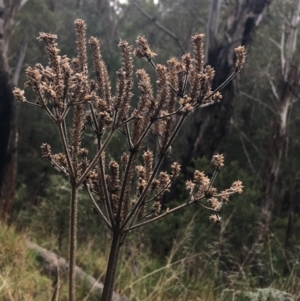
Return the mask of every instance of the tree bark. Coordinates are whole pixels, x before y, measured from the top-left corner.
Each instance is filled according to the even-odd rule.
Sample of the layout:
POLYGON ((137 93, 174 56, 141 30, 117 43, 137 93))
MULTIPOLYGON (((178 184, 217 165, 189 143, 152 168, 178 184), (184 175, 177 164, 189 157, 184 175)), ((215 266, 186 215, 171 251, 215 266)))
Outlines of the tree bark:
POLYGON ((288 117, 289 112, 297 98, 297 91, 299 91, 299 85, 300 67, 297 63, 294 55, 296 51, 297 38, 299 26, 300 4, 299 0, 297 6, 294 10, 288 26, 287 30, 283 29, 282 33, 281 56, 282 62, 282 67, 277 86, 273 85, 273 90, 275 101, 275 114, 272 121, 272 128, 269 143, 266 166, 264 172, 264 184, 263 189, 264 193, 264 197, 262 201, 262 217, 260 233, 261 239, 262 240, 269 234, 271 226, 272 216, 272 210, 276 200, 277 190, 277 185, 280 171, 280 167, 287 137, 288 117), (288 33, 286 37, 285 31, 288 33))
MULTIPOLYGON (((263 17, 264 13, 272 0, 246 0, 236 1, 236 4, 228 8, 227 26, 222 39, 218 39, 218 20, 220 5, 220 0, 215 0, 211 2, 210 16, 207 26, 206 49, 206 63, 215 68, 216 72, 216 77, 213 83, 213 88, 216 88, 225 81, 233 70, 235 62, 234 49, 236 46, 243 45, 249 49, 256 29, 263 17)), ((189 124, 187 136, 187 145, 182 160, 183 166, 190 166, 193 158, 206 156, 210 160, 216 151, 221 141, 226 134, 228 126, 234 110, 234 101, 237 91, 237 79, 232 81, 222 90, 223 98, 220 103, 206 108, 194 114, 193 120, 189 124)))

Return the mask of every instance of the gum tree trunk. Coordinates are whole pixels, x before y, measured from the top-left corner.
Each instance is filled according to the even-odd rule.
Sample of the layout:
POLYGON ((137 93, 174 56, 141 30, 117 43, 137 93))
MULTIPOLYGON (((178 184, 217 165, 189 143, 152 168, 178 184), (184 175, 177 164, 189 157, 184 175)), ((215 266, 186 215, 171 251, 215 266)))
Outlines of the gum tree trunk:
MULTIPOLYGON (((235 63, 234 50, 235 46, 244 45, 248 50, 251 44, 253 36, 264 15, 267 8, 272 0, 247 0, 235 1, 236 4, 228 5, 227 27, 222 38, 218 38, 218 31, 219 13, 221 5, 221 0, 212 0, 211 5, 206 36, 206 63, 214 67, 216 71, 216 77, 213 84, 213 88, 215 88, 225 81, 232 71, 235 63)), ((220 142, 226 134, 228 126, 234 110, 234 101, 236 97, 238 78, 232 81, 222 90, 223 98, 220 103, 206 108, 194 114, 194 118, 187 128, 187 139, 188 145, 182 158, 183 166, 190 166, 192 158, 206 156, 209 160, 217 150, 220 142)))
MULTIPOLYGON (((299 29, 300 1, 298 1, 290 19, 289 17, 290 23, 286 25, 289 28, 283 28, 282 32, 281 47, 281 71, 277 85, 273 82, 273 89, 275 108, 275 113, 272 122, 272 128, 270 136, 268 153, 266 167, 264 171, 264 185, 263 189, 264 193, 264 197, 262 201, 262 205, 261 238, 263 240, 267 236, 270 231, 272 218, 272 209, 276 200, 277 191, 276 188, 278 181, 283 153, 286 145, 288 122, 288 115, 293 105, 297 99, 297 91, 299 91, 299 72, 300 66, 295 57, 298 31, 299 29)), ((285 27, 287 21, 285 19, 285 27)))

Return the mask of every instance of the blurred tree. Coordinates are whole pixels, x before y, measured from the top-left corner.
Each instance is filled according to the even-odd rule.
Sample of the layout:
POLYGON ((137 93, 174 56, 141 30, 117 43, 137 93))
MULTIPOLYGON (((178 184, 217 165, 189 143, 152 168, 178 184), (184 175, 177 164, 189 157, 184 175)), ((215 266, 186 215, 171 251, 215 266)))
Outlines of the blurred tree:
MULTIPOLYGON (((258 0, 228 1, 224 3, 221 11, 221 0, 211 0, 209 18, 207 22, 206 37, 206 63, 215 68, 217 74, 214 80, 213 87, 215 90, 231 73, 234 66, 234 55, 233 48, 239 45, 245 45, 248 50, 251 45, 255 31, 261 22, 265 12, 272 0, 258 0), (221 17, 224 18, 221 23, 221 17)), ((229 122, 233 115, 234 107, 234 102, 237 92, 237 80, 232 81, 222 90, 223 98, 220 103, 215 106, 209 107, 194 115, 194 120, 190 123, 187 137, 188 145, 183 156, 183 165, 188 166, 191 162, 192 158, 199 156, 206 156, 209 160, 217 150, 221 141, 228 131, 229 122)))
POLYGON ((13 84, 12 80, 17 81, 21 70, 20 67, 24 58, 24 53, 27 47, 23 44, 15 71, 15 75, 11 77, 8 59, 8 52, 10 40, 14 25, 14 20, 15 16, 21 7, 27 1, 16 0, 18 1, 6 1, 9 3, 4 3, 4 1, 0 0, 0 121, 0 203, 0 220, 6 220, 9 216, 14 202, 17 159, 17 136, 16 113, 16 107, 14 98, 12 92, 13 84))
MULTIPOLYGON (((268 154, 263 172, 263 186, 262 213, 261 228, 259 232, 259 241, 262 243, 270 233, 272 220, 272 215, 275 203, 279 202, 278 193, 278 183, 282 162, 284 152, 287 146, 290 112, 298 99, 300 88, 300 73, 299 56, 297 53, 297 43, 299 28, 300 0, 280 4, 282 7, 281 11, 286 15, 281 18, 282 23, 281 38, 281 43, 273 41, 279 50, 281 61, 280 67, 275 74, 268 74, 268 78, 271 86, 273 97, 273 115, 271 121, 271 128, 267 150, 268 154)), ((294 206, 291 199, 291 203, 289 207, 289 221, 287 225, 287 232, 286 241, 289 238, 291 231, 294 206)), ((291 182, 290 186, 294 185, 291 182)))

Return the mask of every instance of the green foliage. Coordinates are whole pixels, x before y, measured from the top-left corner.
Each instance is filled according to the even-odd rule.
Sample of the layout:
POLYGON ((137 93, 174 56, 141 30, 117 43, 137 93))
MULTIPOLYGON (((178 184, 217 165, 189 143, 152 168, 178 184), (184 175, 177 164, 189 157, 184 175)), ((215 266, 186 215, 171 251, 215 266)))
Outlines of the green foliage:
MULTIPOLYGON (((52 250, 58 250, 63 254, 67 254, 68 240, 69 231, 68 227, 69 217, 69 207, 70 185, 66 179, 62 178, 62 176, 55 175, 50 177, 50 182, 45 192, 46 192, 45 196, 40 198, 39 203, 33 210, 24 212, 23 217, 23 221, 29 223, 28 229, 31 233, 32 237, 40 243, 46 248, 52 250)), ((78 227, 78 241, 83 244, 86 243, 93 237, 95 244, 105 247, 100 242, 107 237, 108 234, 104 226, 99 220, 96 213, 92 210, 92 203, 84 192, 79 193, 78 206, 79 210, 78 227), (89 230, 87 234, 87 229, 89 230)))

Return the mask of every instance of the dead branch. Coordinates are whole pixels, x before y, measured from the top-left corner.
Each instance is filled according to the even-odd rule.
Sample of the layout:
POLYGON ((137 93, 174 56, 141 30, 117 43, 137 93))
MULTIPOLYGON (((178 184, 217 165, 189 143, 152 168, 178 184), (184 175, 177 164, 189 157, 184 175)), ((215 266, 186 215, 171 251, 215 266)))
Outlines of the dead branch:
MULTIPOLYGON (((36 257, 42 265, 45 272, 49 274, 51 278, 55 279, 55 276, 57 279, 57 272, 59 269, 61 277, 67 277, 68 275, 69 265, 67 261, 63 258, 52 252, 45 249, 30 241, 27 241, 28 248, 36 253, 36 257)), ((84 283, 87 289, 98 295, 101 295, 103 290, 103 283, 100 282, 92 276, 86 273, 80 268, 76 266, 76 281, 79 283, 84 283)), ((129 301, 129 299, 116 293, 113 293, 113 301, 129 301)))

